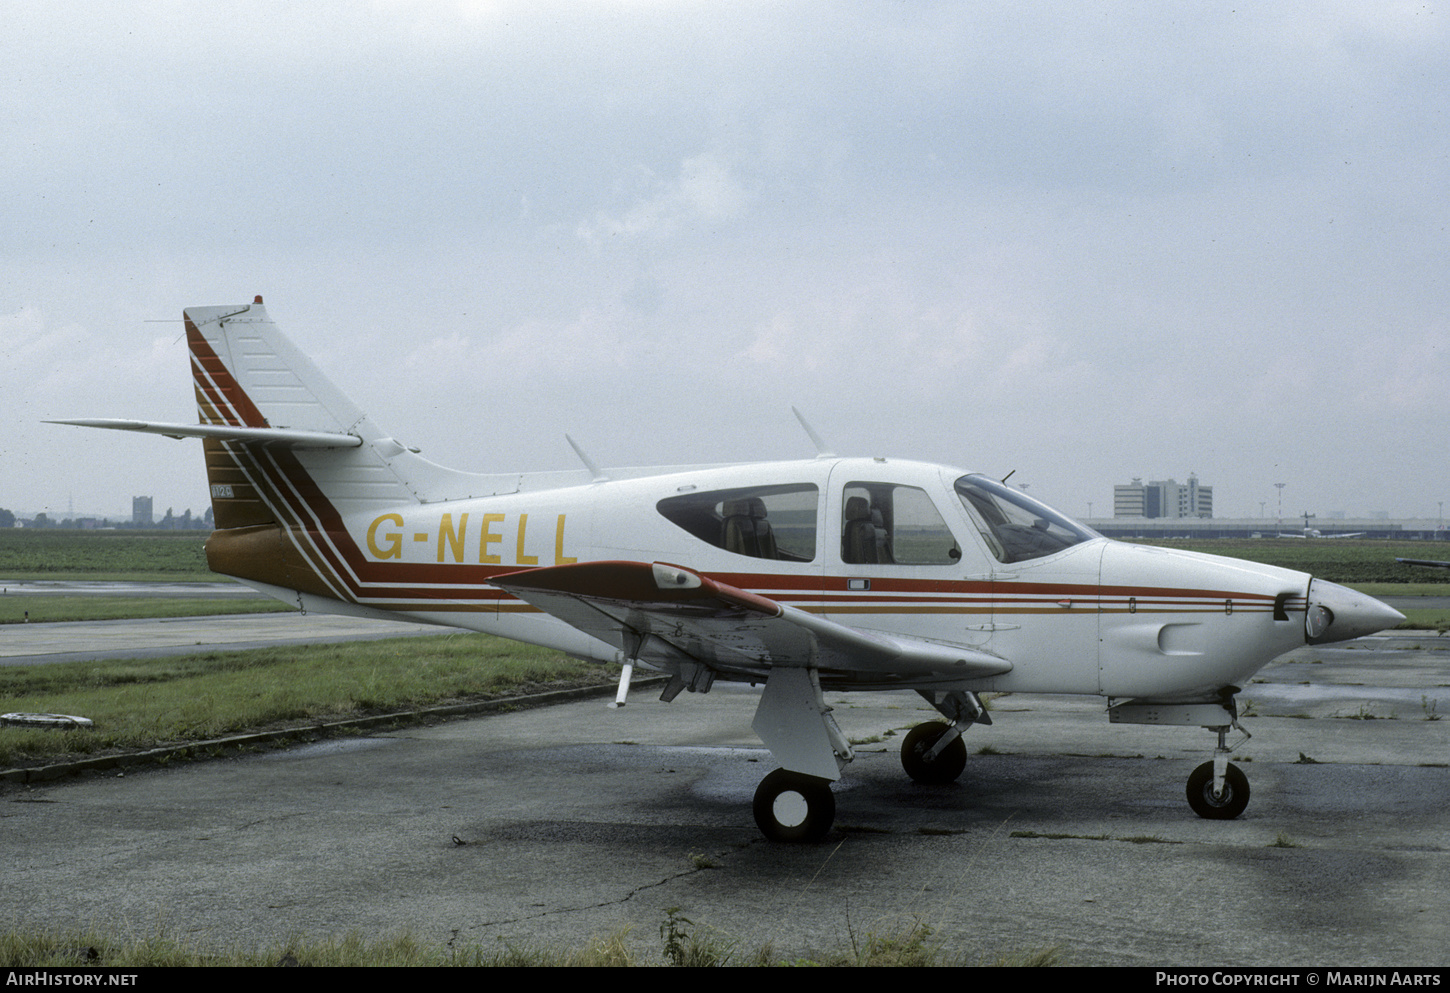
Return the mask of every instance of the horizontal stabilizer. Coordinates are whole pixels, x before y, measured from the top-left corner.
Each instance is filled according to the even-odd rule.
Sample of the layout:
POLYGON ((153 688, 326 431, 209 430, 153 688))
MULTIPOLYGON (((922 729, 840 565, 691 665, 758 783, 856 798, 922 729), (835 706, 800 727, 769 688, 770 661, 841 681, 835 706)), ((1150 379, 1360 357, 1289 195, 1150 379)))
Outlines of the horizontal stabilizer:
POLYGON ((50 423, 158 434, 174 438, 199 437, 252 445, 292 448, 352 448, 362 445, 361 437, 348 434, 301 430, 246 427, 218 424, 185 424, 118 419, 73 419, 45 421, 50 423))

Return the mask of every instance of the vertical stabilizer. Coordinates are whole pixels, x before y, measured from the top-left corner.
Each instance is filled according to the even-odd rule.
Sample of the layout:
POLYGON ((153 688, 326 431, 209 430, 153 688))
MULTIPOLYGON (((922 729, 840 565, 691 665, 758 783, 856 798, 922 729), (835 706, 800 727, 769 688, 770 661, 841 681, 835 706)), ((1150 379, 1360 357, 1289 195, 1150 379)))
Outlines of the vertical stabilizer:
POLYGON ((216 531, 206 544, 209 566, 219 573, 342 600, 351 600, 346 515, 372 507, 407 505, 420 499, 388 462, 387 452, 402 447, 383 437, 359 409, 274 325, 259 298, 250 306, 187 308, 184 317, 200 423, 214 430, 239 430, 236 437, 206 437, 204 447, 216 531), (346 441, 350 447, 304 446, 289 441, 284 433, 312 432, 346 441), (248 429, 262 432, 260 440, 245 436, 248 429))
POLYGON ((356 447, 301 450, 289 445, 208 438, 204 443, 213 510, 218 530, 272 524, 311 529, 323 525, 324 504, 334 516, 370 505, 393 505, 417 502, 419 497, 387 461, 386 453, 403 447, 383 436, 368 419, 272 322, 260 300, 249 306, 189 308, 184 314, 200 424, 217 427, 305 431, 351 436, 362 442, 356 447))
POLYGON ((519 474, 485 475, 458 472, 434 464, 383 432, 280 332, 258 297, 251 305, 187 308, 184 319, 199 417, 198 425, 111 419, 65 420, 57 423, 203 439, 215 531, 206 544, 208 562, 213 571, 255 583, 278 596, 297 591, 355 603, 368 565, 349 529, 349 522, 365 521, 421 503, 516 492, 521 484, 519 474))
POLYGON ((357 435, 365 420, 363 412, 325 377, 312 361, 280 333, 259 301, 246 307, 187 308, 184 317, 202 423, 252 427, 288 428, 357 435))

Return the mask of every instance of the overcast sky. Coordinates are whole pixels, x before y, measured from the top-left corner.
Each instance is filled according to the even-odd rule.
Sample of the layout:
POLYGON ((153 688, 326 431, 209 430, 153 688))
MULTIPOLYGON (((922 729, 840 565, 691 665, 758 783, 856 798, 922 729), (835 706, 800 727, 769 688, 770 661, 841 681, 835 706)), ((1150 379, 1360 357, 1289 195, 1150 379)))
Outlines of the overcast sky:
POLYGON ((385 429, 440 463, 477 471, 578 468, 566 430, 603 466, 810 457, 815 451, 789 410, 797 405, 838 452, 924 459, 1005 475, 1075 516, 1111 514, 1113 483, 1196 475, 1214 490, 1216 517, 1276 515, 1281 481, 1284 514, 1434 516, 1447 499, 1450 318, 1450 8, 1421 2, 1127 3, 727 2, 497 0, 493 2, 0 2, 0 506, 23 512, 128 514, 132 495, 200 514, 208 500, 199 443, 44 425, 42 418, 112 416, 195 421, 180 310, 265 298, 273 319, 385 429))

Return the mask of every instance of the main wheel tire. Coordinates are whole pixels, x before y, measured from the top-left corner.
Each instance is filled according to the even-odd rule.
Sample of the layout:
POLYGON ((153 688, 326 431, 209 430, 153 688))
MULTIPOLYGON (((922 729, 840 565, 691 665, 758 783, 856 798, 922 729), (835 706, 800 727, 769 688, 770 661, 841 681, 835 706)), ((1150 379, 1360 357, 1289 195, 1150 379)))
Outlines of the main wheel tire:
POLYGON ((1245 810, 1250 798, 1250 790, 1247 778, 1239 768, 1231 764, 1226 767, 1223 792, 1215 797, 1213 789, 1214 767, 1212 762, 1206 762, 1195 769, 1188 779, 1186 790, 1188 803, 1195 813, 1206 819, 1235 819, 1245 810))
POLYGON ((930 762, 924 756, 951 727, 941 722, 926 722, 915 727, 907 734, 903 742, 901 754, 902 765, 908 776, 917 782, 928 784, 943 784, 955 781, 962 773, 965 767, 967 756, 966 745, 960 734, 930 762))
POLYGON ((835 801, 827 780, 778 768, 764 778, 755 792, 753 811, 756 822, 763 834, 771 841, 802 843, 819 841, 828 832, 834 821, 835 801))

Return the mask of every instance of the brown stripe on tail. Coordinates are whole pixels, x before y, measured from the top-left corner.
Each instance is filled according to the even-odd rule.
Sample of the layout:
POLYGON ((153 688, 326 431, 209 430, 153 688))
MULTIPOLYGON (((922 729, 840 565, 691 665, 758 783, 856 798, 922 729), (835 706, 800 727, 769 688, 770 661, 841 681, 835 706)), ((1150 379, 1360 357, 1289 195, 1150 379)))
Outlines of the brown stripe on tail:
MULTIPOLYGON (((209 569, 215 572, 336 599, 354 600, 338 582, 325 579, 305 524, 288 511, 284 495, 277 492, 274 481, 252 451, 240 443, 203 439, 203 445, 215 527, 205 546, 209 569)), ((185 318, 200 423, 250 427, 269 427, 269 423, 189 317, 185 318)), ((290 459, 289 464, 305 477, 305 472, 290 459)))
POLYGON ((203 443, 215 527, 220 530, 278 524, 276 516, 241 467, 226 443, 206 438, 203 443))
POLYGON ((233 426, 264 427, 271 426, 193 322, 184 313, 184 318, 199 409, 202 424, 228 424, 233 426))

